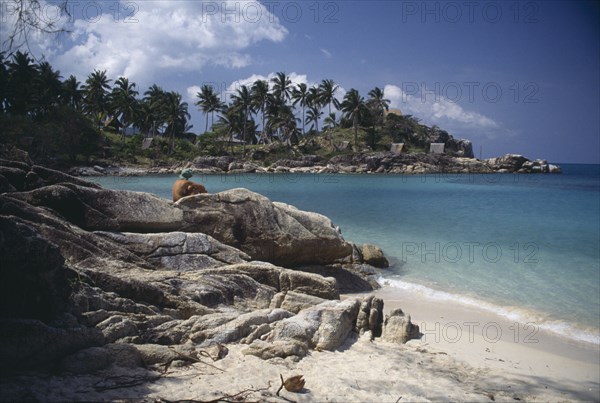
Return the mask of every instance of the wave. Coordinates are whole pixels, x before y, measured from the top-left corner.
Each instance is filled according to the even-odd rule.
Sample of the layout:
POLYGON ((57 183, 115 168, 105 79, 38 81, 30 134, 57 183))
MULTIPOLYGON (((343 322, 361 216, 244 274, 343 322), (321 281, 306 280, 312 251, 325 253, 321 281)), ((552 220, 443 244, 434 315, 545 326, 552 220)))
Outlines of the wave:
POLYGON ((445 302, 454 302, 464 306, 473 307, 499 316, 514 322, 525 324, 531 323, 542 329, 551 333, 577 341, 584 342, 596 345, 600 345, 600 330, 587 328, 585 329, 573 324, 562 321, 551 320, 541 313, 516 307, 503 307, 481 300, 471 297, 432 289, 423 285, 417 284, 395 279, 380 277, 377 280, 381 286, 387 286, 417 294, 429 300, 445 302))

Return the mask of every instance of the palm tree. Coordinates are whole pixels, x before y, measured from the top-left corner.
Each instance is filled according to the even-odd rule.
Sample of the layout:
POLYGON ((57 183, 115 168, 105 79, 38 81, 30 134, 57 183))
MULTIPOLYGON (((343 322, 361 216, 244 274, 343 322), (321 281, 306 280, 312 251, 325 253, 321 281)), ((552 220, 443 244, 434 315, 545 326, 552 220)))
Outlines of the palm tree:
POLYGON ((73 109, 78 110, 80 109, 83 98, 83 91, 80 86, 81 84, 74 75, 70 75, 62 84, 62 101, 73 109))
POLYGON ((335 113, 330 113, 324 120, 324 130, 332 129, 333 128, 337 127, 338 124, 335 113))
POLYGON ((211 113, 211 117, 214 125, 214 112, 219 110, 223 108, 223 104, 211 86, 207 85, 203 85, 200 92, 197 93, 196 97, 199 98, 199 101, 195 103, 205 114, 206 120, 206 125, 205 132, 209 131, 208 130, 208 114, 211 113))
POLYGON ((164 114, 165 106, 166 94, 159 85, 153 84, 144 94, 143 101, 149 105, 145 108, 145 112, 151 115, 146 119, 150 121, 152 132, 152 137, 157 136, 157 128, 161 127, 165 122, 165 112, 164 114))
POLYGON ((305 136, 305 121, 306 123, 305 114, 305 109, 308 103, 309 98, 309 94, 307 86, 305 83, 299 83, 292 91, 293 106, 299 103, 302 108, 302 127, 303 125, 302 132, 305 136))
POLYGON ((171 136, 171 141, 169 153, 172 153, 174 149, 174 143, 176 135, 184 133, 187 127, 187 122, 190 117, 188 110, 188 104, 182 101, 182 95, 173 91, 165 93, 164 105, 165 121, 167 125, 167 132, 169 132, 171 136))
POLYGON ((317 134, 319 133, 318 122, 323 114, 322 109, 322 97, 319 88, 315 86, 310 88, 308 92, 307 100, 307 104, 309 108, 309 114, 308 112, 309 121, 315 123, 315 130, 317 134))
POLYGON ((268 114, 268 120, 267 127, 272 131, 276 131, 279 133, 279 137, 289 146, 289 145, 298 143, 298 138, 297 119, 294 114, 292 107, 286 104, 282 100, 273 97, 269 105, 268 114))
POLYGON ((359 124, 362 119, 367 111, 366 105, 363 97, 359 93, 356 89, 352 88, 345 96, 343 101, 341 104, 342 111, 345 113, 346 118, 351 119, 353 125, 355 136, 355 146, 358 146, 358 130, 359 124))
POLYGON ((232 109, 241 113, 243 113, 242 138, 243 140, 243 151, 244 157, 246 152, 247 132, 247 124, 249 115, 254 112, 254 104, 252 95, 250 89, 246 85, 242 85, 231 98, 232 100, 232 109))
POLYGON ((292 91, 292 83, 289 77, 283 72, 278 72, 275 77, 270 80, 273 84, 273 95, 281 101, 285 103, 290 99, 292 91))
POLYGON ((8 81, 9 87, 6 94, 7 100, 7 109, 12 113, 21 115, 25 115, 33 109, 32 99, 34 92, 34 88, 33 83, 38 73, 37 66, 33 63, 34 61, 28 54, 18 51, 13 55, 12 59, 8 64, 8 81))
POLYGON ((34 79, 33 83, 34 89, 34 98, 37 108, 42 113, 47 113, 51 108, 59 103, 62 87, 60 72, 53 70, 51 65, 47 62, 43 62, 39 64, 37 74, 34 79))
POLYGON ((384 92, 380 87, 376 87, 368 93, 369 97, 370 97, 367 103, 373 110, 375 114, 376 119, 381 125, 383 122, 384 111, 388 111, 389 109, 390 100, 384 98, 384 92))
POLYGON ((102 120, 108 109, 108 90, 111 88, 109 84, 111 80, 107 78, 106 70, 101 71, 96 70, 89 75, 83 88, 84 92, 84 110, 90 115, 94 117, 99 129, 102 124, 102 120))
POLYGON ((120 118, 122 129, 122 138, 124 141, 126 128, 133 124, 136 119, 139 109, 139 103, 136 97, 139 91, 135 90, 136 84, 134 83, 130 83, 128 79, 124 77, 120 77, 116 82, 111 94, 110 100, 112 111, 116 118, 120 118))
POLYGON ((262 140, 266 143, 268 141, 268 137, 266 133, 265 118, 265 113, 269 99, 269 86, 267 81, 263 80, 256 80, 252 86, 251 91, 254 106, 255 110, 260 111, 261 115, 262 123, 261 129, 262 131, 261 136, 262 140))
POLYGON ((219 124, 220 124, 227 128, 227 132, 229 140, 231 147, 231 152, 234 156, 233 138, 233 134, 240 131, 241 122, 240 115, 237 111, 230 107, 227 106, 221 110, 221 114, 219 117, 219 124))
POLYGON ((319 86, 319 90, 321 95, 321 104, 329 106, 329 114, 331 114, 331 107, 332 103, 338 110, 340 107, 340 103, 335 97, 335 93, 339 86, 335 84, 333 80, 329 79, 324 79, 319 86))
POLYGON ((308 111, 307 116, 307 121, 308 123, 313 122, 315 125, 315 130, 318 135, 319 132, 319 128, 318 123, 323 114, 323 112, 321 109, 320 105, 316 104, 311 104, 308 111))
POLYGON ((134 124, 138 127, 141 133, 146 137, 153 129, 155 120, 155 116, 153 108, 150 102, 146 100, 139 101, 138 113, 134 124))

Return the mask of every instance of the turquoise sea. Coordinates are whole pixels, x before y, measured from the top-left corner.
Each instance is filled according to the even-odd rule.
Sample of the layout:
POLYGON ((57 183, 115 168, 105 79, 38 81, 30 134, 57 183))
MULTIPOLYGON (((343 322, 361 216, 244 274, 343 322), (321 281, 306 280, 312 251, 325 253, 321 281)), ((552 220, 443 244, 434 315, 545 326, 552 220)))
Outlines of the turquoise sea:
MULTIPOLYGON (((273 200, 288 203, 302 209, 327 215, 341 228, 345 238, 356 243, 373 243, 381 246, 394 265, 381 281, 400 290, 414 290, 434 299, 455 301, 485 309, 521 323, 532 322, 545 329, 573 339, 600 345, 600 165, 561 164, 563 175, 474 174, 409 176, 401 175, 255 174, 196 176, 191 179, 203 183, 211 193, 238 187, 244 187, 260 193, 273 200)), ((150 192, 169 199, 173 176, 97 177, 91 179, 108 188, 150 192)))

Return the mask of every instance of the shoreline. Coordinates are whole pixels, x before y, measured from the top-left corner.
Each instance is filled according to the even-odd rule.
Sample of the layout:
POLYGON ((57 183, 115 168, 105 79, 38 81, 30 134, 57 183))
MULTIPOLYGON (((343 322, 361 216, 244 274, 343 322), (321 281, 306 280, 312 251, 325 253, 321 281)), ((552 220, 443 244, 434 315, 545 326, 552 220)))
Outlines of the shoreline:
POLYGON ((406 174, 411 175, 434 174, 456 174, 541 173, 562 173, 560 166, 541 159, 531 160, 517 154, 508 154, 501 157, 482 160, 474 158, 458 157, 442 154, 405 153, 401 154, 390 152, 371 152, 335 156, 328 160, 314 155, 304 155, 298 159, 281 159, 266 166, 265 161, 242 159, 230 156, 212 157, 198 157, 191 161, 180 161, 160 166, 120 166, 111 164, 105 167, 99 165, 87 166, 76 166, 67 168, 68 173, 75 176, 94 176, 98 175, 135 176, 169 174, 178 174, 183 168, 191 169, 194 174, 246 174, 293 173, 324 174, 350 173, 361 174, 406 174))
POLYGON ((435 349, 443 352, 476 368, 498 370, 518 376, 534 377, 548 385, 561 385, 572 392, 585 390, 588 396, 600 397, 600 346, 568 339, 538 328, 534 329, 518 322, 514 322, 485 310, 466 306, 454 301, 437 301, 425 298, 417 293, 386 286, 370 293, 384 300, 384 314, 388 314, 392 309, 400 308, 411 317, 414 324, 418 325, 423 336, 418 340, 410 340, 408 344, 435 349))
POLYGON ((439 303, 449 303, 467 309, 474 309, 487 315, 498 318, 508 323, 520 323, 522 328, 508 329, 505 333, 513 334, 515 338, 524 338, 523 334, 528 334, 532 336, 540 331, 547 333, 551 336, 569 343, 575 343, 594 348, 600 349, 600 330, 587 327, 580 323, 570 323, 562 319, 547 320, 542 319, 547 313, 529 308, 521 308, 517 306, 502 306, 495 302, 490 302, 479 297, 467 296, 434 289, 418 283, 407 282, 392 278, 381 276, 378 280, 378 284, 383 288, 389 289, 391 294, 400 295, 408 293, 416 298, 439 303), (559 332, 556 328, 566 329, 567 331, 559 332), (396 285, 390 283, 395 281, 396 285))

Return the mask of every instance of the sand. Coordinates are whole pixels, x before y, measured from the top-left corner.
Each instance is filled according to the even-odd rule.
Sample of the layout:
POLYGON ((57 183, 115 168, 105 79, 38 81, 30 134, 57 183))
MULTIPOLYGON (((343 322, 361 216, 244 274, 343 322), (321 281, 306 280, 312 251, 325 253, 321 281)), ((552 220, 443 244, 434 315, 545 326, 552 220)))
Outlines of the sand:
POLYGON ((99 375, 55 376, 23 375, 17 378, 3 379, 0 383, 0 399, 5 400, 16 397, 52 401, 83 401, 143 399, 149 401, 172 401, 185 400, 208 401, 222 397, 232 401, 237 399, 254 401, 385 402, 440 401, 596 401, 600 400, 600 371, 598 347, 581 343, 574 343, 541 331, 532 334, 530 329, 522 329, 516 337, 511 323, 484 311, 478 311, 455 304, 423 300, 407 293, 397 299, 397 292, 385 288, 375 293, 385 299, 385 312, 399 306, 412 316, 413 323, 419 325, 425 337, 400 346, 354 335, 339 351, 315 351, 299 362, 288 360, 263 361, 256 357, 243 355, 244 345, 231 345, 228 356, 211 366, 200 363, 178 367, 173 366, 164 374, 138 369, 109 371, 99 375), (274 396, 280 385, 280 373, 284 377, 302 374, 307 381, 301 394, 282 391, 280 397, 274 396), (502 337, 496 337, 496 329, 502 329, 502 337), (129 382, 137 385, 122 388, 129 382))

